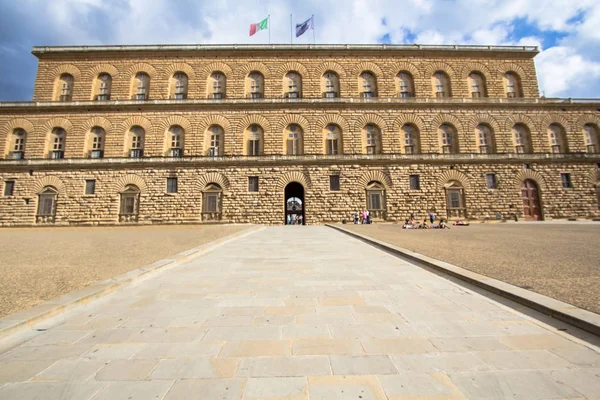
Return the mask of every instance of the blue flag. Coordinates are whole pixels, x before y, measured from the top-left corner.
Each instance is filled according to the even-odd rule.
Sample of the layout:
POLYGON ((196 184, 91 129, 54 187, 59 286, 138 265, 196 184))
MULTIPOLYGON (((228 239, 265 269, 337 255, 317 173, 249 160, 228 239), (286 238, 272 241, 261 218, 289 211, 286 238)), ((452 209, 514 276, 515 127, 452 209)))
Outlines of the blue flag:
POLYGON ((311 28, 314 29, 313 26, 313 17, 310 18, 304 22, 296 25, 296 37, 299 37, 309 29, 311 28))

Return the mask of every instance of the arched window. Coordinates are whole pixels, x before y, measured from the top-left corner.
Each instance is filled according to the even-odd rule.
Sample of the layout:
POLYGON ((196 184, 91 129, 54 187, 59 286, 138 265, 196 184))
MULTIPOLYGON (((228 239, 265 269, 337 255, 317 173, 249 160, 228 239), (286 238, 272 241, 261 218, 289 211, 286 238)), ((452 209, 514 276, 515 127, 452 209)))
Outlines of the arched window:
POLYGON ((149 95, 150 77, 145 73, 141 72, 136 74, 134 81, 134 86, 135 94, 131 97, 135 100, 141 101, 149 99, 149 95))
POLYGON ((222 127, 218 125, 213 125, 208 128, 207 134, 207 155, 211 157, 217 157, 223 155, 223 151, 224 131, 222 127))
POLYGON ((515 72, 509 72, 504 75, 504 81, 506 92, 507 98, 518 98, 523 97, 521 89, 520 78, 515 72))
POLYGON ((94 96, 94 100, 102 101, 106 101, 110 100, 110 97, 112 85, 112 77, 107 73, 101 73, 97 78, 97 84, 96 95, 94 96))
POLYGON ((441 145, 442 153, 446 154, 457 153, 456 133, 456 129, 452 126, 448 124, 442 124, 439 129, 439 136, 441 145))
POLYGON ((59 101, 68 102, 72 100, 73 89, 74 83, 74 79, 72 75, 65 73, 60 76, 59 83, 59 88, 60 92, 59 101))
POLYGON ((328 124, 324 131, 324 135, 325 153, 328 155, 333 155, 342 154, 342 132, 340 127, 334 124, 328 124))
POLYGON ((397 88, 398 96, 402 98, 414 97, 414 83, 412 75, 405 71, 401 71, 396 77, 397 88))
POLYGON ((58 191, 54 187, 50 186, 46 186, 38 195, 38 205, 36 217, 36 223, 53 223, 55 222, 58 191))
POLYGON ((204 189, 202 195, 202 213, 201 217, 202 221, 217 221, 222 219, 222 187, 215 183, 209 183, 204 189))
POLYGON ((104 154, 105 130, 100 127, 96 126, 91 129, 89 138, 89 142, 88 146, 89 152, 88 157, 93 159, 102 158, 104 154))
POLYGON ((169 128, 167 136, 168 152, 168 156, 173 157, 183 157, 184 153, 184 130, 181 126, 175 125, 169 128))
POLYGON ((367 202, 366 207, 369 212, 370 217, 373 219, 379 219, 386 220, 386 196, 385 187, 381 183, 376 181, 372 181, 367 185, 366 190, 366 198, 367 202))
POLYGON ((302 83, 302 79, 300 74, 294 71, 287 73, 284 78, 283 88, 284 92, 284 98, 300 98, 301 96, 302 83))
POLYGON ((338 74, 332 71, 328 71, 323 74, 321 78, 321 82, 322 96, 325 98, 335 98, 339 97, 340 89, 340 83, 338 74))
POLYGON ((138 222, 139 212, 140 189, 135 185, 131 184, 126 186, 124 191, 120 193, 120 201, 119 218, 119 222, 138 222))
POLYGON ((48 157, 52 159, 60 159, 64 158, 64 154, 66 141, 66 132, 63 128, 57 127, 52 130, 50 136, 48 146, 49 154, 48 152, 48 157))
POLYGON ((170 97, 178 100, 182 100, 187 99, 188 89, 188 76, 184 73, 178 70, 173 76, 171 80, 171 90, 170 97))
POLYGON ((586 148, 588 153, 597 153, 599 150, 599 140, 600 135, 598 127, 592 124, 584 124, 584 137, 586 148))
POLYGON ((553 123, 548 128, 548 134, 549 144, 551 148, 551 153, 566 153, 567 149, 565 139, 565 132, 563 127, 559 124, 553 123))
POLYGON ((441 71, 437 71, 432 77, 433 92, 436 98, 442 98, 451 97, 451 93, 449 79, 447 75, 441 71))
POLYGON ((9 158, 17 160, 24 159, 25 155, 25 149, 27 137, 27 134, 25 130, 21 128, 14 129, 12 134, 12 138, 9 150, 9 158))
POLYGON ((380 154, 382 149, 381 148, 381 132, 378 126, 372 124, 368 124, 363 127, 362 135, 363 137, 363 154, 373 155, 374 154, 380 154))
POLYGON ((444 185, 445 190, 446 200, 447 218, 466 218, 467 214, 466 209, 464 193, 464 189, 460 182, 453 180, 444 185))
POLYGON ((264 97, 264 79, 263 75, 259 72, 252 72, 248 75, 247 80, 247 97, 254 99, 260 99, 264 97))
POLYGON ((515 124, 512 129, 513 133, 513 141, 515 148, 515 152, 520 154, 527 153, 531 153, 532 151, 529 129, 525 125, 521 124, 515 124))
POLYGON ((143 157, 144 152, 145 138, 145 131, 142 127, 138 126, 133 126, 129 132, 129 143, 128 156, 131 158, 139 158, 143 157))
POLYGON ((359 81, 359 91, 361 97, 366 98, 377 97, 377 82, 375 76, 370 72, 364 71, 366 72, 361 73, 359 81))
POLYGON ((285 155, 299 155, 303 154, 303 131, 301 127, 296 124, 291 124, 286 127, 284 134, 285 140, 285 155))
POLYGON ((404 145, 404 154, 420 154, 420 144, 419 131, 414 125, 410 124, 404 124, 402 127, 402 131, 401 133, 403 136, 402 140, 404 145))
POLYGON ((257 156, 262 155, 263 149, 263 142, 264 132, 262 127, 256 124, 251 124, 246 130, 246 138, 245 142, 246 146, 245 150, 245 154, 249 156, 257 156))
POLYGON ((474 98, 487 97, 486 85, 483 77, 480 73, 476 72, 472 72, 468 77, 468 81, 471 97, 474 98))
POLYGON ((478 124, 475 130, 479 153, 485 154, 490 153, 495 153, 495 148, 494 135, 492 129, 488 125, 484 124, 478 124))
POLYGON ((226 95, 226 77, 221 71, 216 71, 211 74, 208 84, 209 82, 208 88, 209 92, 208 97, 215 99, 224 99, 226 95))

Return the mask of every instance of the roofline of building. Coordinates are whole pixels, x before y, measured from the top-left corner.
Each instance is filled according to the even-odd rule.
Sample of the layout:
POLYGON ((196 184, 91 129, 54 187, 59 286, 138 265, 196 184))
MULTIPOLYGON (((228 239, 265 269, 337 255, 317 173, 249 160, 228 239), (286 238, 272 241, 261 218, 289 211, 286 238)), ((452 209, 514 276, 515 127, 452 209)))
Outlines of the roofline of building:
POLYGON ((33 55, 72 53, 101 52, 137 52, 160 51, 206 52, 213 51, 280 51, 284 50, 295 51, 444 51, 467 52, 502 52, 539 54, 538 46, 498 46, 476 45, 433 45, 411 44, 325 44, 321 45, 281 44, 263 44, 259 45, 249 44, 184 44, 180 45, 168 44, 160 45, 120 45, 98 46, 33 46, 32 51, 33 55))
POLYGON ((84 100, 78 100, 70 102, 52 101, 32 101, 0 102, 0 114, 5 110, 46 108, 51 109, 67 108, 114 107, 141 107, 164 106, 191 107, 197 106, 212 107, 226 106, 249 107, 271 106, 288 107, 334 106, 339 105, 382 107, 411 107, 453 106, 458 107, 486 106, 490 107, 499 106, 529 107, 534 106, 575 107, 592 107, 600 110, 600 98, 545 98, 447 98, 443 99, 431 98, 337 98, 333 99, 325 98, 314 98, 294 99, 276 98, 258 99, 234 98, 221 100, 207 99, 188 99, 184 100, 168 99, 151 99, 142 101, 132 100, 112 100, 106 101, 84 100))

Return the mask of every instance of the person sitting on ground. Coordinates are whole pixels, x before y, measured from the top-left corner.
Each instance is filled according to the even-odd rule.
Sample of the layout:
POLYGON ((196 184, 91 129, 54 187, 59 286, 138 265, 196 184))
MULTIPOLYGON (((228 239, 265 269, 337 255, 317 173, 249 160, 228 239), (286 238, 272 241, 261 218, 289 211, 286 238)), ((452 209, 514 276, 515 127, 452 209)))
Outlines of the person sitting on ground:
POLYGON ((442 229, 450 229, 450 228, 446 223, 445 219, 441 219, 439 224, 439 228, 442 229))

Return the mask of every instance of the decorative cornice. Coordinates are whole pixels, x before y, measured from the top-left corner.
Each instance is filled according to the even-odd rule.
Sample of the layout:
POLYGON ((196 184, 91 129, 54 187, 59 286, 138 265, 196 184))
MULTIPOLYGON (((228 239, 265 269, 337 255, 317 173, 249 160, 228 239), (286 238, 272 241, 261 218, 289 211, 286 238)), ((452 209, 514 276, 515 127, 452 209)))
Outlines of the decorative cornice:
POLYGON ((107 52, 138 52, 161 51, 195 52, 234 51, 269 51, 276 52, 284 50, 291 51, 313 52, 318 51, 350 51, 354 52, 375 51, 393 52, 398 51, 407 52, 476 52, 499 53, 524 53, 534 55, 539 53, 538 46, 492 46, 470 45, 453 45, 389 44, 358 44, 298 45, 276 44, 263 45, 225 44, 199 44, 177 45, 164 44, 162 45, 126 45, 104 46, 33 46, 32 51, 33 55, 72 53, 107 52))

